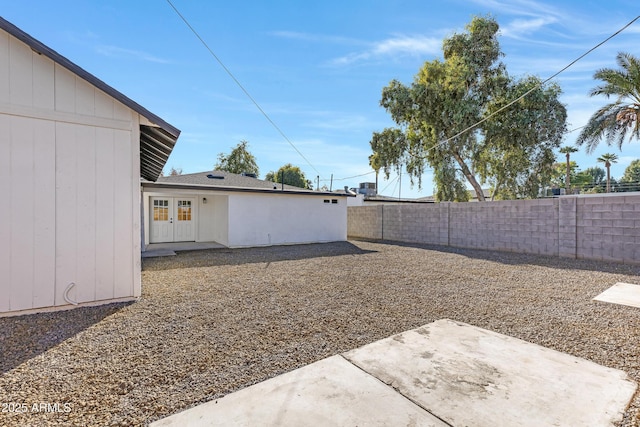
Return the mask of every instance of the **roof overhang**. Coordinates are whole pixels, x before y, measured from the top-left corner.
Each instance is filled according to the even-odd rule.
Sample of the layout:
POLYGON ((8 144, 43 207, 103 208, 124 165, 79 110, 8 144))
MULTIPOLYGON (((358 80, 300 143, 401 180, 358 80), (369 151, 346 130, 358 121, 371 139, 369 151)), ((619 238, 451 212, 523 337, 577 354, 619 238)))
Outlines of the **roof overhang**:
POLYGON ((180 134, 180 130, 166 122, 159 117, 74 63, 4 19, 0 16, 0 28, 27 45, 34 51, 45 56, 78 76, 131 109, 147 120, 152 126, 140 125, 140 173, 142 178, 152 181, 156 181, 160 174, 180 134))
POLYGON ((150 181, 156 181, 160 175, 177 140, 177 135, 173 135, 162 128, 144 125, 140 125, 140 173, 141 177, 150 181))

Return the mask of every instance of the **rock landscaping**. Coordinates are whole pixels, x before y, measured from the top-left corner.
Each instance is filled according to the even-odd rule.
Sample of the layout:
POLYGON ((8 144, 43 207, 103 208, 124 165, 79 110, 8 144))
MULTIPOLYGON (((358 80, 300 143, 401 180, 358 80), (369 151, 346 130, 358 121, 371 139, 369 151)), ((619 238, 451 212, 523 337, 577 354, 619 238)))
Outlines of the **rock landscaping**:
MULTIPOLYGON (((139 301, 0 319, 0 426, 45 426, 142 425, 313 362, 446 317, 515 337, 627 372, 632 379, 640 383, 640 309, 591 300, 617 282, 640 284, 640 267, 621 264, 387 242, 352 241, 335 243, 244 249, 215 249, 180 253, 176 256, 143 260, 143 294, 139 301)), ((620 426, 640 426, 640 393, 636 394, 620 426)))

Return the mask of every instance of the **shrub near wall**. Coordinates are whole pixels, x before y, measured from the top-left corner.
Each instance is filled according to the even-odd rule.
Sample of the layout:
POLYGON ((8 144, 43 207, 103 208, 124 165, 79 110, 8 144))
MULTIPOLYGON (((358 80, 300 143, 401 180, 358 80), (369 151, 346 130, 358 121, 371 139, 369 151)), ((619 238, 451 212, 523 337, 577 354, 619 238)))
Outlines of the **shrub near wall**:
POLYGON ((640 193, 626 193, 622 195, 570 196, 550 199, 522 200, 476 203, 403 204, 348 207, 348 236, 354 238, 381 239, 479 249, 485 249, 591 259, 608 260, 629 263, 640 264, 640 193))

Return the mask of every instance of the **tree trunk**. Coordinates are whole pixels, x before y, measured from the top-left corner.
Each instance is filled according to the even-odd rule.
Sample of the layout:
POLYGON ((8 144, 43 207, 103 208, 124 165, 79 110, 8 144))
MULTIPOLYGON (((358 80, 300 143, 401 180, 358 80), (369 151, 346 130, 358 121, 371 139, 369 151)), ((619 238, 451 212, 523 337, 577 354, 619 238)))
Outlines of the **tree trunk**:
POLYGON ((456 160, 460 166, 462 171, 464 175, 467 179, 476 192, 476 195, 479 201, 483 202, 486 200, 483 193, 482 189, 480 185, 458 152, 453 151, 453 155, 456 160))
POLYGON ((492 193, 490 199, 490 201, 494 201, 495 199, 496 194, 497 194, 502 183, 499 181, 497 181, 495 185, 492 193))
POLYGON ((609 193, 610 191, 610 168, 611 164, 607 161, 605 164, 606 169, 607 173, 607 179, 606 192, 609 193))
POLYGON ((566 180, 565 178, 566 194, 570 194, 570 170, 571 172, 570 165, 570 154, 568 151, 566 154, 566 180))

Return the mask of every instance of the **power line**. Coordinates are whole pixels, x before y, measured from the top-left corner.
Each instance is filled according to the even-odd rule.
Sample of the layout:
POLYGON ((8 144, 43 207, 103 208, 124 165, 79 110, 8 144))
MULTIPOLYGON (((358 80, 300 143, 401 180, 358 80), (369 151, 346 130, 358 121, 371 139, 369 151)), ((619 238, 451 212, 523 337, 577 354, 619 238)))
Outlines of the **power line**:
MULTIPOLYGON (((380 194, 386 191, 388 187, 398 179, 398 176, 397 176, 391 180, 383 190, 379 192, 380 194)), ((394 188, 394 193, 395 191, 395 186, 394 188)))
POLYGON ((451 137, 440 142, 425 151, 429 151, 440 146, 445 144, 475 128, 497 114, 503 111, 525 97, 565 71, 590 53, 601 46, 633 24, 636 20, 640 19, 640 14, 613 34, 571 62, 566 66, 531 89, 516 99, 480 120, 476 123, 468 127, 451 137))
POLYGON ((187 20, 172 3, 171 0, 167 0, 168 4, 172 7, 175 12, 204 46, 236 84, 252 102, 256 107, 269 122, 280 134, 319 176, 319 172, 292 142, 280 128, 269 116, 233 74, 224 64, 218 56, 213 51, 195 29, 190 24, 187 20))
POLYGON ((585 125, 578 127, 571 130, 564 132, 567 134, 568 134, 581 129, 587 126, 585 125))
MULTIPOLYGON (((342 178, 333 178, 333 181, 339 181, 351 179, 360 177, 372 174, 373 173, 375 173, 375 171, 372 171, 358 175, 342 178)), ((321 179, 320 181, 327 182, 325 181, 329 181, 329 179, 321 179)))

